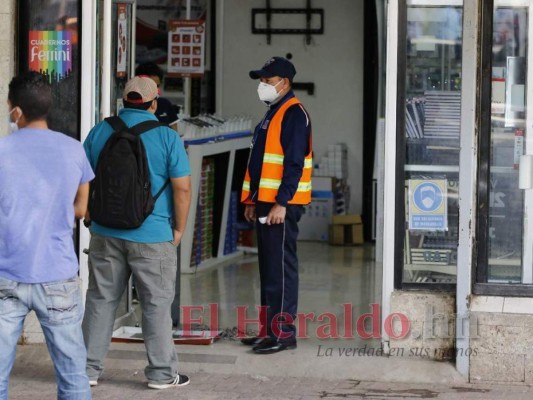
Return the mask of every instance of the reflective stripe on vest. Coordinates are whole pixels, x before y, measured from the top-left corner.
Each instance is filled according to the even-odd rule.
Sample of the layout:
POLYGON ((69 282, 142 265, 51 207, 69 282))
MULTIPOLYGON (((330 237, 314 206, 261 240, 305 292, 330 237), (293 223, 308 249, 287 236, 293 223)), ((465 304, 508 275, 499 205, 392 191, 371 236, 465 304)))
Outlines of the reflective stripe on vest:
MULTIPOLYGON (((290 107, 296 104, 301 106, 299 100, 295 98, 292 98, 287 101, 277 110, 269 124, 267 131, 265 150, 258 192, 258 200, 266 202, 275 203, 279 186, 281 185, 283 174, 284 153, 281 143, 281 126, 285 112, 290 107)), ((311 176, 313 165, 312 159, 311 136, 309 137, 309 146, 310 150, 304 161, 304 165, 297 189, 289 204, 308 204, 311 200, 311 176)), ((248 204, 253 204, 254 202, 250 197, 250 178, 248 168, 247 168, 242 190, 241 198, 241 202, 248 204)))

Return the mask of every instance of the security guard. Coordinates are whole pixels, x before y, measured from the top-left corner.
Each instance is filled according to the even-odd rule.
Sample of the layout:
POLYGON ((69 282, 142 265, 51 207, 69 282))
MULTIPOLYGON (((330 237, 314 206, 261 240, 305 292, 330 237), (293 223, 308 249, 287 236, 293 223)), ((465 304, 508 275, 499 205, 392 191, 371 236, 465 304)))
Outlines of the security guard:
POLYGON ((256 222, 261 288, 261 299, 262 311, 259 319, 265 322, 258 336, 242 339, 243 344, 254 346, 253 350, 259 354, 269 354, 296 347, 296 329, 293 323, 297 312, 298 290, 298 262, 296 244, 298 233, 298 223, 303 212, 303 206, 311 202, 312 143, 311 134, 311 123, 307 112, 292 91, 292 82, 296 71, 293 64, 283 57, 273 57, 265 63, 261 69, 249 72, 251 79, 260 79, 258 90, 259 99, 269 107, 262 121, 255 128, 250 157, 243 185, 241 200, 245 205, 245 219, 256 222))

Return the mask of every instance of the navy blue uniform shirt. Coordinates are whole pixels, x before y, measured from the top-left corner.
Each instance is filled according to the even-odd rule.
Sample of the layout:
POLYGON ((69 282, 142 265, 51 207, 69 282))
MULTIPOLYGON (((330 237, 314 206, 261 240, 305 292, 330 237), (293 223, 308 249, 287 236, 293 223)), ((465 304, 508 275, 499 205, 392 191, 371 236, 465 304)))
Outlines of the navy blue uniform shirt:
POLYGON ((159 121, 164 124, 169 125, 176 123, 178 119, 178 116, 174 107, 171 102, 167 98, 159 97, 157 101, 157 108, 155 114, 159 121))
MULTIPOLYGON (((311 123, 308 115, 304 109, 296 104, 287 109, 282 120, 281 135, 281 144, 284 151, 284 161, 282 182, 278 190, 276 201, 279 205, 286 206, 288 202, 292 199, 297 189, 299 181, 302 175, 305 157, 309 152, 310 145, 309 140, 311 133, 311 123)), ((261 173, 266 142, 266 135, 269 124, 273 116, 283 103, 294 97, 294 92, 291 90, 278 102, 269 106, 269 109, 262 120, 255 128, 249 164, 250 182, 250 187, 253 201, 257 201, 257 194, 261 173)))

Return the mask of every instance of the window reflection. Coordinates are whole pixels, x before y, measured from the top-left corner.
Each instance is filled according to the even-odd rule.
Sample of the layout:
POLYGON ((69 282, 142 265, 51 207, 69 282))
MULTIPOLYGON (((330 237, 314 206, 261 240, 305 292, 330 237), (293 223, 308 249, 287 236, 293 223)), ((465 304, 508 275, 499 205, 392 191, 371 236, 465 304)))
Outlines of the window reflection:
POLYGON ((518 189, 518 160, 520 155, 524 153, 525 134, 526 100, 525 92, 527 64, 526 65, 527 49, 528 15, 527 8, 512 7, 502 7, 494 9, 492 59, 492 86, 490 144, 489 183, 490 190, 488 220, 488 283, 520 283, 522 279, 522 246, 524 211, 523 192, 518 189))
POLYGON ((462 39, 462 7, 435 7, 409 6, 407 12, 406 87, 406 117, 405 190, 406 228, 404 248, 404 268, 403 281, 417 283, 455 283, 458 239, 458 186, 461 95, 462 39))
POLYGON ((19 5, 19 64, 21 70, 33 69, 48 76, 52 85, 53 101, 53 106, 49 114, 48 122, 51 129, 64 133, 76 139, 80 139, 79 126, 79 12, 81 2, 77 0, 20 0, 19 5), (47 51, 64 52, 63 57, 59 62, 42 63, 32 64, 30 49, 30 37, 39 37, 51 40, 63 40, 65 44, 62 48, 57 46, 49 40, 48 45, 43 44, 36 51, 47 51))

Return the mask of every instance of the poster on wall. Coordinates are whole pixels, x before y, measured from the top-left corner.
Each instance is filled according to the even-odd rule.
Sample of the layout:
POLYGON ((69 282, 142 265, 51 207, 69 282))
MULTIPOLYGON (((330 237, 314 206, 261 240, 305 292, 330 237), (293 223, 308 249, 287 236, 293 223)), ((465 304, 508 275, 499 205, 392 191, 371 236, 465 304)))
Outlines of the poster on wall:
POLYGON ((81 135, 80 124, 80 59, 81 55, 79 39, 81 31, 80 20, 81 0, 66 0, 59 2, 28 0, 18 0, 17 27, 15 33, 11 32, 15 40, 15 45, 17 49, 16 60, 19 72, 32 70, 42 74, 48 78, 52 88, 53 106, 49 111, 47 122, 51 130, 61 132, 79 141, 81 135))
POLYGON ((127 5, 123 3, 119 3, 117 6, 117 12, 118 16, 117 27, 118 32, 117 37, 117 66, 116 77, 127 77, 127 42, 128 44, 127 35, 127 5))
POLYGON ((69 31, 29 31, 29 45, 28 62, 30 70, 42 73, 50 77, 51 82, 59 81, 67 77, 72 72, 72 33, 69 31))
POLYGON ((448 185, 446 179, 425 180, 417 179, 412 179, 408 181, 408 191, 409 195, 408 202, 409 206, 408 210, 409 218, 409 224, 408 229, 413 230, 436 231, 448 231, 447 204, 447 189, 448 185))
POLYGON ((171 20, 169 24, 168 57, 168 72, 170 76, 181 77, 199 77, 203 76, 205 69, 204 59, 205 47, 205 20, 171 20))

